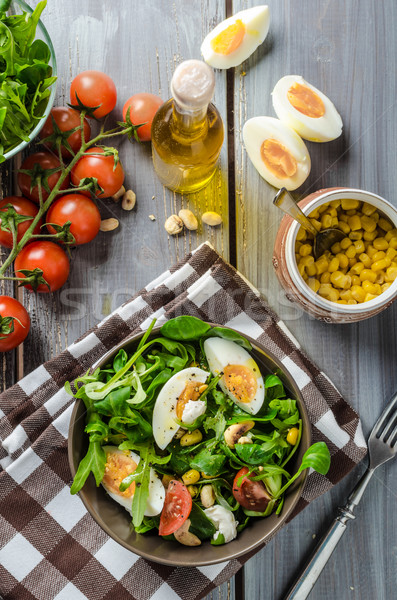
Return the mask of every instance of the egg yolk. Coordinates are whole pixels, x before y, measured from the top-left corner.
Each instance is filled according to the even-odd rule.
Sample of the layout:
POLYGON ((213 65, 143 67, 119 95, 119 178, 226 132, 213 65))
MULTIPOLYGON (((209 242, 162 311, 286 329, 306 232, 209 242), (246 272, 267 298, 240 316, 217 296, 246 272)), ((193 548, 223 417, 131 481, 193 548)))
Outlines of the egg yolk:
POLYGON ((238 18, 236 22, 229 26, 218 34, 218 35, 211 40, 211 47, 217 54, 228 55, 233 52, 242 44, 246 31, 244 23, 238 18))
POLYGON ((257 379, 252 370, 245 366, 241 365, 228 365, 224 370, 224 381, 228 389, 240 402, 249 403, 255 396, 257 389, 257 379))
POLYGON ((178 399, 176 407, 176 416, 181 422, 185 406, 190 400, 195 401, 199 398, 203 391, 207 388, 207 384, 202 384, 198 382, 192 381, 188 381, 184 389, 178 399))
POLYGON ((296 110, 305 115, 312 118, 321 118, 325 113, 325 107, 321 98, 314 91, 307 87, 298 83, 294 83, 290 88, 287 93, 288 100, 296 110))
POLYGON ((117 453, 107 453, 105 468, 105 474, 102 481, 108 490, 115 494, 128 498, 132 497, 134 495, 135 485, 134 481, 123 493, 118 489, 123 479, 135 471, 138 465, 128 456, 117 453))
POLYGON ((291 177, 297 172, 297 163, 295 159, 286 147, 277 140, 269 138, 262 143, 261 150, 261 157, 264 163, 271 173, 280 179, 283 179, 291 177))

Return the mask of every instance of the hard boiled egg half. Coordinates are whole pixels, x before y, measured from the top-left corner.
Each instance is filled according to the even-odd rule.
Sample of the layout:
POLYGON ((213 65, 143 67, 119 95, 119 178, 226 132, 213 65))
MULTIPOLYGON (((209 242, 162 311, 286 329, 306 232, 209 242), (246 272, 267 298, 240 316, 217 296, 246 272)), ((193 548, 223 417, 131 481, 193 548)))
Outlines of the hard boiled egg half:
POLYGON ((340 136, 342 131, 342 120, 333 103, 322 92, 299 76, 291 75, 280 78, 272 93, 272 98, 274 109, 279 119, 292 128, 303 138, 315 142, 324 142, 332 140, 340 136))
POLYGON ((209 375, 208 372, 196 367, 191 367, 182 370, 171 377, 162 388, 159 393, 154 406, 152 423, 154 440, 160 449, 164 449, 171 441, 180 426, 176 420, 190 424, 199 416, 205 412, 206 403, 198 399, 205 388, 204 385, 209 375))
POLYGON ((245 147, 252 162, 262 177, 269 183, 277 188, 284 187, 288 190, 296 190, 306 179, 310 172, 311 162, 309 153, 303 141, 295 131, 277 119, 271 117, 261 116, 248 119, 243 128, 243 138, 245 147))
POLYGON ((222 373, 223 375, 219 382, 221 388, 241 409, 251 414, 256 414, 260 409, 263 403, 265 394, 263 378, 256 362, 246 350, 234 342, 220 338, 214 337, 204 341, 204 351, 211 371, 215 376, 222 373))
MULTIPOLYGON (((127 510, 131 515, 133 497, 135 490, 135 485, 134 481, 123 493, 118 489, 123 479, 135 471, 139 463, 140 459, 139 455, 131 451, 122 451, 114 446, 104 446, 103 449, 106 454, 105 474, 101 483, 111 498, 127 510)), ((147 500, 145 512, 145 516, 154 516, 159 514, 162 510, 165 497, 165 491, 162 483, 152 467, 150 471, 149 494, 147 500)))
POLYGON ((223 21, 219 24, 207 35, 202 44, 201 48, 201 52, 206 63, 215 68, 225 69, 239 65, 250 56, 265 39, 269 28, 269 9, 267 5, 254 7, 237 13, 233 16, 223 21))

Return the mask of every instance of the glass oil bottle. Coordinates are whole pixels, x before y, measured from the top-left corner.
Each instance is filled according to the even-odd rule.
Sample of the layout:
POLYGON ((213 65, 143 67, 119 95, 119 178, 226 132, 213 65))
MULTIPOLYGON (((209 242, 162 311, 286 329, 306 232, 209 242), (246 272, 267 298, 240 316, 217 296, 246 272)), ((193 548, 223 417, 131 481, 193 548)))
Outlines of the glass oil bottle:
POLYGON ((171 83, 172 98, 161 106, 153 119, 152 128, 152 148, 154 168, 163 185, 178 193, 190 193, 195 192, 206 186, 214 175, 224 136, 223 122, 217 108, 210 102, 214 92, 215 83, 214 72, 205 62, 197 60, 189 60, 180 64, 175 71, 171 83))

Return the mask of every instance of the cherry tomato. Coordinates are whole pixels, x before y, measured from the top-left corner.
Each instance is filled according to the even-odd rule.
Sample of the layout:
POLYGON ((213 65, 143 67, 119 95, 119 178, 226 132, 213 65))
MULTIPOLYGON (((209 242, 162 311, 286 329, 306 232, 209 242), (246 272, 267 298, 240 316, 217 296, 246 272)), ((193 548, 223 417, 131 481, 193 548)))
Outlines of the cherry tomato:
MULTIPOLYGON (((99 185, 104 189, 103 193, 97 192, 96 195, 104 198, 112 196, 120 189, 123 184, 124 178, 124 172, 120 162, 119 162, 114 170, 114 156, 99 156, 104 152, 102 148, 97 147, 93 147, 86 151, 88 155, 94 153, 94 156, 84 155, 73 168, 71 174, 72 181, 74 185, 78 185, 82 179, 89 177, 93 177, 97 179, 99 185)), ((89 195, 89 192, 82 192, 86 195, 89 195)))
POLYGON ((159 535, 163 536, 172 534, 181 527, 188 517, 192 508, 192 497, 184 484, 176 480, 171 480, 168 486, 163 509, 160 518, 159 531, 159 535))
MULTIPOLYGON (((38 174, 47 169, 52 169, 60 167, 60 162, 54 155, 48 152, 37 152, 26 158, 22 164, 21 169, 26 170, 37 170, 38 174)), ((34 185, 31 191, 32 177, 24 173, 19 172, 17 178, 18 184, 23 195, 39 205, 39 193, 38 186, 34 180, 33 183, 34 185)), ((50 190, 54 188, 60 177, 62 171, 58 171, 49 175, 47 179, 50 190)), ((68 174, 61 186, 61 189, 65 189, 69 187, 70 178, 68 174)), ((44 201, 48 198, 49 194, 42 186, 42 196, 44 201)))
POLYGON ((253 481, 251 478, 244 477, 250 470, 246 467, 242 467, 236 475, 233 484, 233 495, 240 505, 247 510, 258 512, 264 512, 271 498, 262 481, 253 481), (243 477, 241 486, 238 485, 238 480, 243 477))
MULTIPOLYGON (((77 245, 85 244, 91 241, 95 238, 99 231, 101 220, 100 213, 95 203, 84 195, 75 193, 63 196, 57 199, 51 206, 47 214, 46 219, 46 223, 54 223, 62 226, 66 221, 71 221, 70 231, 74 237, 77 245)), ((50 225, 46 225, 50 233, 56 233, 55 229, 50 225)))
MULTIPOLYGON (((47 138, 54 133, 52 117, 61 132, 65 132, 80 126, 81 125, 80 112, 69 107, 56 107, 52 109, 39 135, 41 139, 47 138)), ((81 135, 81 131, 80 129, 68 136, 67 140, 73 152, 76 153, 80 150, 82 142, 81 135)), ((87 120, 84 118, 83 130, 84 128, 84 137, 85 141, 89 141, 91 132, 90 126, 87 120)), ((72 156, 68 149, 62 145, 61 150, 62 156, 65 158, 71 158, 72 156)), ((50 142, 46 142, 45 146, 57 152, 55 143, 50 142)))
MULTIPOLYGON (((81 73, 74 78, 71 85, 70 94, 71 104, 75 106, 78 102, 76 95, 82 104, 92 108, 99 106, 93 113, 94 118, 100 118, 105 116, 111 112, 116 105, 117 97, 117 93, 115 85, 113 81, 107 74, 94 70, 89 70, 81 73)), ((92 115, 86 115, 89 117, 92 115)))
MULTIPOLYGON (((36 268, 42 269, 43 273, 43 277, 50 287, 50 290, 44 283, 38 286, 37 291, 45 293, 57 291, 66 281, 69 274, 69 261, 67 256, 63 249, 55 243, 48 241, 36 241, 25 246, 17 256, 14 265, 15 272, 18 277, 26 277, 18 271, 22 269, 34 270, 36 268)), ((26 289, 32 289, 31 285, 26 285, 26 289)))
POLYGON ((162 99, 155 95, 148 93, 140 93, 134 95, 127 100, 123 108, 123 120, 126 120, 128 109, 130 108, 129 116, 132 124, 137 125, 143 123, 147 123, 137 130, 137 135, 141 141, 151 141, 151 127, 154 116, 158 109, 163 103, 162 99))
POLYGON ((26 337, 29 331, 30 325, 30 318, 24 306, 18 301, 11 297, 2 295, 4 296, 0 296, 0 352, 11 350, 18 346, 26 337), (14 328, 11 333, 7 333, 11 328, 12 323, 14 328), (8 322, 8 317, 11 317, 15 320, 8 322))
MULTIPOLYGON (((38 212, 38 207, 31 201, 21 196, 9 196, 0 201, 0 225, 1 223, 1 212, 4 212, 8 209, 4 208, 8 203, 12 205, 17 213, 21 215, 35 217, 38 212)), ((7 248, 12 248, 13 244, 11 231, 0 230, 0 245, 1 245, 7 248)), ((18 224, 17 229, 17 241, 19 242, 28 228, 29 228, 33 220, 27 220, 18 224)), ((40 233, 40 228, 42 224, 42 219, 40 219, 34 230, 34 234, 40 233)))

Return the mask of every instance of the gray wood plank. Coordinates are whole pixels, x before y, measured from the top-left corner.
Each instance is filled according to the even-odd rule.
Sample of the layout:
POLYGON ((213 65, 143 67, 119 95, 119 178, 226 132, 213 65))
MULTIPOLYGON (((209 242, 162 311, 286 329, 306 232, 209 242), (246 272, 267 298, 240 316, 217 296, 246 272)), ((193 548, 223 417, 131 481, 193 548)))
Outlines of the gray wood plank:
MULTIPOLYGON (((299 191, 303 194, 325 187, 343 185, 362 188, 380 194, 396 205, 396 170, 390 168, 390 156, 394 156, 396 133, 396 81, 394 76, 396 64, 396 5, 390 0, 380 4, 372 0, 344 2, 314 0, 297 2, 268 0, 272 18, 269 36, 258 52, 236 70, 236 173, 238 240, 238 268, 259 288, 305 349, 319 364, 361 414, 365 432, 369 431, 386 400, 397 387, 395 322, 397 314, 397 304, 376 317, 358 324, 337 326, 314 321, 286 300, 271 266, 273 243, 281 216, 271 203, 275 190, 260 178, 243 149, 241 130, 246 119, 258 115, 274 115, 270 94, 277 80, 286 74, 300 74, 328 95, 341 113, 344 123, 344 133, 340 139, 327 144, 307 143, 312 159, 312 174, 299 191)), ((314 600, 390 598, 395 596, 396 577, 395 540, 391 532, 396 530, 396 463, 385 466, 368 491, 356 521, 345 536, 310 597, 314 600)), ((319 499, 276 536, 272 543, 248 563, 245 569, 246 599, 281 598, 310 548, 316 543, 311 537, 320 533, 334 516, 337 505, 342 503, 362 468, 358 467, 355 473, 324 497, 319 499)), ((243 0, 234 0, 234 13, 251 4, 243 0)))

